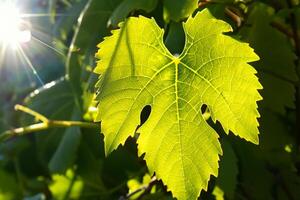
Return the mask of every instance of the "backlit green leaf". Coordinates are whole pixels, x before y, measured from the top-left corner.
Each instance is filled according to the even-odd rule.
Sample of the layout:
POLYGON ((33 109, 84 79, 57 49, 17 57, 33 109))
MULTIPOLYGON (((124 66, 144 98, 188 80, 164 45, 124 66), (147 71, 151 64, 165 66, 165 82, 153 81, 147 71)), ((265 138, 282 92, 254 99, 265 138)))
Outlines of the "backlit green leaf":
POLYGON ((140 122, 140 113, 146 105, 151 105, 151 113, 148 119, 136 132, 140 134, 137 140, 139 155, 144 155, 149 170, 165 183, 177 199, 197 199, 201 191, 207 189, 208 181, 211 175, 217 176, 219 156, 222 152, 218 138, 218 134, 208 124, 202 116, 201 107, 207 104, 214 122, 219 121, 228 134, 230 129, 234 134, 254 143, 258 143, 258 114, 256 101, 261 99, 257 90, 262 88, 255 75, 256 71, 247 63, 258 60, 258 57, 248 45, 223 34, 231 31, 231 27, 225 22, 215 19, 207 9, 193 17, 189 18, 183 25, 186 36, 185 48, 179 56, 173 56, 163 44, 163 37, 164 31, 158 27, 154 20, 143 17, 131 17, 121 25, 121 29, 113 31, 113 35, 105 39, 99 46, 100 49, 96 56, 100 59, 94 72, 101 74, 99 82, 97 83, 98 91, 97 99, 99 103, 97 120, 102 122, 102 131, 105 136, 105 150, 107 155, 126 141, 129 136, 133 137, 136 129, 140 122))

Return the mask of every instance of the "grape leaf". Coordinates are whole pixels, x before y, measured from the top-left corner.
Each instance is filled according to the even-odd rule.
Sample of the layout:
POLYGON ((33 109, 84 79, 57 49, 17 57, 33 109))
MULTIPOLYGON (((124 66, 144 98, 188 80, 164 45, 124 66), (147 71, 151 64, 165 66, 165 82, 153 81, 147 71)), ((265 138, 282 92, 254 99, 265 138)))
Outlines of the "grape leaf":
POLYGON ((257 89, 262 88, 255 75, 256 71, 247 63, 260 59, 247 44, 243 43, 222 34, 232 30, 228 24, 213 17, 208 10, 203 10, 194 17, 189 19, 183 24, 186 36, 186 43, 183 52, 178 56, 173 56, 163 44, 163 37, 164 31, 158 27, 154 20, 143 17, 131 17, 122 24, 120 30, 114 30, 112 36, 108 37, 99 45, 100 49, 96 55, 99 60, 94 72, 101 74, 100 79, 96 85, 98 92, 96 99, 99 103, 97 121, 102 121, 101 129, 105 136, 105 152, 108 154, 125 142, 128 137, 134 135, 140 119, 140 113, 146 105, 151 105, 151 113, 148 119, 137 131, 140 135, 137 141, 139 154, 146 160, 149 170, 165 183, 176 198, 181 199, 196 199, 202 189, 206 190, 210 175, 217 176, 219 156, 222 152, 218 138, 218 134, 207 124, 201 113, 201 106, 208 105, 213 121, 219 120, 227 133, 231 130, 234 134, 254 143, 258 143, 258 114, 256 101, 261 99, 257 89))

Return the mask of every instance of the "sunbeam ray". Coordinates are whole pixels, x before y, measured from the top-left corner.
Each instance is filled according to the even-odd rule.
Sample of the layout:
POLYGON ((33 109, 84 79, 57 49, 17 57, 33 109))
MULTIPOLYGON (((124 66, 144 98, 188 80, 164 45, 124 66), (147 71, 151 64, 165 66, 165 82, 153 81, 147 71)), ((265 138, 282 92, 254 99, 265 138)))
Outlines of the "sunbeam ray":
POLYGON ((36 37, 32 36, 32 39, 47 47, 52 50, 64 57, 65 57, 65 54, 57 49, 42 41, 36 37))
POLYGON ((0 52, 0 68, 3 64, 6 50, 6 45, 2 44, 0 47, 1 47, 0 52))
MULTIPOLYGON (((26 14, 22 14, 21 17, 23 18, 27 18, 42 17, 50 17, 54 15, 52 14, 44 13, 36 14, 24 13, 26 14)), ((78 15, 66 14, 55 14, 55 17, 69 17, 76 16, 78 15)))
MULTIPOLYGON (((14 66, 20 66, 24 68, 25 73, 30 85, 32 86, 34 82, 35 83, 36 83, 35 79, 35 76, 32 76, 32 71, 31 69, 27 67, 27 64, 20 51, 18 50, 16 50, 14 55, 15 56, 14 58, 16 62, 20 62, 23 64, 19 65, 15 63, 14 66)), ((14 70, 18 70, 19 68, 18 69, 14 69, 14 70)), ((36 84, 33 86, 34 88, 36 84)), ((18 75, 17 77, 19 77, 18 75)))
MULTIPOLYGON (((54 49, 53 44, 54 46, 56 42, 59 42, 57 41, 56 41, 50 38, 54 37, 53 36, 46 33, 37 26, 36 26, 33 28, 32 29, 34 37, 38 39, 39 38, 43 38, 43 40, 40 39, 40 41, 42 41, 47 44, 49 44, 52 40, 52 46, 54 49), (46 41, 48 42, 45 42, 46 41)), ((69 47, 62 43, 61 42, 59 50, 58 48, 57 50, 61 53, 57 53, 59 54, 69 50, 69 47)), ((64 54, 64 58, 66 56, 65 52, 64 54)), ((39 44, 39 41, 35 41, 38 42, 39 44)), ((44 44, 43 46, 45 46, 44 44)))
POLYGON ((44 83, 38 73, 30 60, 25 53, 20 45, 17 45, 17 47, 18 51, 22 54, 21 55, 25 61, 31 69, 33 73, 36 77, 38 81, 39 81, 41 85, 44 85, 44 83))

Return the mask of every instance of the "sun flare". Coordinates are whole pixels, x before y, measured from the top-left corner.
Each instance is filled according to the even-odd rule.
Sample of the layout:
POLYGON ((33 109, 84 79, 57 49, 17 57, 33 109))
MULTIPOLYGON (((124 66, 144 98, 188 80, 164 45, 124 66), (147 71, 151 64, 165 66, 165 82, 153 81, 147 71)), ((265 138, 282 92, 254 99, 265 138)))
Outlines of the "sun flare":
POLYGON ((15 47, 19 44, 29 42, 31 39, 31 31, 25 25, 23 21, 22 20, 21 15, 19 11, 14 5, 5 3, 4 4, 0 4, 0 43, 10 46, 15 47))
MULTIPOLYGON (((15 66, 24 66, 30 82, 38 82, 39 85, 44 85, 44 82, 40 76, 36 66, 39 59, 37 58, 40 53, 46 51, 44 50, 49 49, 59 56, 65 57, 65 53, 59 49, 57 49, 49 39, 53 37, 51 32, 43 30, 43 27, 38 25, 36 19, 41 18, 48 18, 52 16, 52 14, 44 13, 33 13, 25 7, 20 3, 18 3, 14 0, 0 0, 0 70, 8 65, 8 61, 13 61, 21 63, 15 66), (27 73, 28 66, 32 73, 27 73), (35 18, 35 21, 30 19, 35 18)), ((67 17, 66 15, 61 14, 57 14, 54 16, 67 17)), ((23 3, 26 1, 22 1, 23 3)))

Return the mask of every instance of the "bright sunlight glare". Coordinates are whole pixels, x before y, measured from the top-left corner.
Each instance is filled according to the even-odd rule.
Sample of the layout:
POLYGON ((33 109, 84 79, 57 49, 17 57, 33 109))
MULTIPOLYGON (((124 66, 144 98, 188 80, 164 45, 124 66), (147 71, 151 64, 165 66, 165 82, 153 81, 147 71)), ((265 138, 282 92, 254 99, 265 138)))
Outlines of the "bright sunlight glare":
MULTIPOLYGON (((17 60, 15 61, 21 61, 23 64, 28 65, 38 82, 42 85, 44 85, 43 81, 35 67, 35 60, 31 60, 35 56, 31 57, 26 54, 26 49, 33 49, 37 55, 37 51, 42 50, 40 46, 46 47, 47 48, 62 56, 65 56, 65 54, 43 40, 47 40, 52 36, 45 33, 38 28, 34 26, 32 26, 29 19, 33 17, 49 17, 53 14, 41 13, 36 14, 28 13, 21 13, 17 5, 21 7, 20 3, 16 4, 16 0, 0 0, 0 69, 3 67, 9 56, 16 56, 17 60), (26 45, 21 45, 25 43, 29 43, 26 45)), ((66 15, 62 14, 56 14, 56 16, 66 17, 66 15)))
POLYGON ((24 29, 22 26, 22 19, 18 9, 14 6, 15 5, 5 3, 3 4, 0 3, 0 43, 11 46, 15 48, 19 43, 25 43, 30 41, 31 39, 31 31, 28 29, 24 29))

